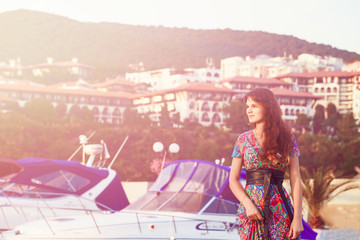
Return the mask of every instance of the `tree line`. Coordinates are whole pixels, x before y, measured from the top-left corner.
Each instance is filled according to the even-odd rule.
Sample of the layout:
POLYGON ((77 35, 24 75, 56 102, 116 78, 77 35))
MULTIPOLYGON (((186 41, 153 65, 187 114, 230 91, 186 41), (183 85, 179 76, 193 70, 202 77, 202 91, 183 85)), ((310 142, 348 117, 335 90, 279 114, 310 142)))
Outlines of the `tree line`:
MULTIPOLYGON (((168 153, 167 161, 183 159, 199 159, 213 162, 217 159, 225 158, 225 165, 231 165, 231 156, 236 139, 240 133, 251 128, 247 122, 245 114, 245 106, 240 102, 233 102, 222 110, 227 116, 224 129, 213 126, 205 127, 187 120, 179 124, 178 119, 167 116, 168 112, 163 112, 159 123, 153 123, 147 115, 138 115, 134 110, 126 109, 123 115, 123 122, 119 124, 99 123, 94 121, 90 110, 76 105, 65 115, 64 104, 59 104, 55 107, 45 99, 33 99, 22 108, 15 104, 9 107, 10 111, 0 114, 0 157, 17 159, 29 157, 39 157, 64 160, 68 159, 79 145, 79 135, 89 135, 96 130, 95 134, 88 143, 99 143, 103 139, 107 145, 112 159, 127 135, 129 137, 123 149, 118 156, 113 166, 124 181, 153 181, 158 176, 152 169, 155 160, 162 159, 164 153, 155 153, 152 148, 152 144, 159 141, 163 143, 166 149, 171 143, 177 143, 180 147, 180 151, 175 154, 168 153)), ((326 108, 318 107, 313 119, 299 115, 297 121, 293 126, 301 153, 300 164, 310 170, 332 164, 343 170, 346 177, 355 175, 354 166, 359 165, 360 153, 360 135, 357 129, 359 128, 351 114, 340 115, 336 111, 331 115, 334 109, 331 105, 326 108), (326 111, 328 112, 326 119, 324 116, 326 111)), ((77 153, 72 160, 81 161, 81 154, 77 153)))
POLYGON ((109 77, 113 77, 126 72, 133 72, 134 69, 128 68, 130 64, 144 63, 145 69, 150 70, 172 67, 181 69, 190 67, 194 68, 205 67, 205 58, 213 58, 215 65, 220 68, 220 59, 236 56, 244 57, 248 56, 252 57, 263 54, 273 57, 291 55, 295 58, 300 54, 305 53, 342 58, 346 62, 352 62, 360 59, 360 55, 356 53, 338 49, 329 45, 313 43, 292 36, 275 34, 258 31, 241 31, 229 29, 205 30, 197 30, 185 28, 170 28, 159 26, 137 26, 114 23, 88 23, 75 21, 67 18, 50 14, 26 10, 18 10, 0 14, 0 27, 2 31, 0 49, 1 54, 0 61, 8 61, 12 59, 19 59, 22 65, 30 65, 43 63, 47 57, 53 57, 55 61, 68 61, 75 57, 82 63, 94 66, 95 70, 91 80, 97 81, 109 77))

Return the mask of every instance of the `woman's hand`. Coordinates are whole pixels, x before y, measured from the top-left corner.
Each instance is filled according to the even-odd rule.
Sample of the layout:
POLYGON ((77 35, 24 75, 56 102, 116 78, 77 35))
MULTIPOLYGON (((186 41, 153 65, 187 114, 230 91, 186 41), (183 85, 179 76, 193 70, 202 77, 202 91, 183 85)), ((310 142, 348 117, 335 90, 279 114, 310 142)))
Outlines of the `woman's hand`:
POLYGON ((303 231, 303 228, 302 219, 294 218, 291 224, 289 234, 288 232, 288 237, 291 237, 291 239, 297 239, 302 231, 303 231))
POLYGON ((249 219, 253 221, 262 221, 263 219, 263 218, 260 212, 256 206, 251 200, 249 197, 245 197, 243 201, 243 204, 246 210, 246 214, 249 219))

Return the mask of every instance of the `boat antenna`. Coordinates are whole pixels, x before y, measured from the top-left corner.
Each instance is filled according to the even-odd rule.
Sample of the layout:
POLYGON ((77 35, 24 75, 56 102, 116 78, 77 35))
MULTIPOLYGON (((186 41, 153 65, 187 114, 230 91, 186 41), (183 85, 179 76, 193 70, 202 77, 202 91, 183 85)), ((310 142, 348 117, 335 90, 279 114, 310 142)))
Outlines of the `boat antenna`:
MULTIPOLYGON (((70 161, 77 153, 83 146, 85 144, 79 143, 81 144, 75 151, 68 159, 67 161, 70 161)), ((94 131, 86 138, 86 136, 84 137, 88 140, 94 135, 96 131, 94 131)))
POLYGON ((126 136, 126 137, 123 142, 122 144, 115 155, 111 162, 108 166, 108 169, 110 169, 118 155, 122 149, 129 137, 130 136, 126 136))

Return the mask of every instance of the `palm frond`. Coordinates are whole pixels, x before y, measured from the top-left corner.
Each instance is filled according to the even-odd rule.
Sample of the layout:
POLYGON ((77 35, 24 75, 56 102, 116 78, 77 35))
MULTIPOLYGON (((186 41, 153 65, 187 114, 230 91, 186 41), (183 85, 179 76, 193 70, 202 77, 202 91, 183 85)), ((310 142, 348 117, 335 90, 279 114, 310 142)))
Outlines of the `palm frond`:
POLYGON ((360 188, 359 184, 353 184, 353 180, 349 180, 334 184, 333 180, 342 175, 342 171, 337 171, 335 165, 331 165, 324 168, 322 167, 313 170, 311 175, 305 167, 301 166, 300 171, 301 175, 303 196, 308 206, 308 210, 311 217, 321 218, 320 213, 323 206, 326 202, 330 201, 337 196, 342 193, 349 190, 354 189, 360 188))

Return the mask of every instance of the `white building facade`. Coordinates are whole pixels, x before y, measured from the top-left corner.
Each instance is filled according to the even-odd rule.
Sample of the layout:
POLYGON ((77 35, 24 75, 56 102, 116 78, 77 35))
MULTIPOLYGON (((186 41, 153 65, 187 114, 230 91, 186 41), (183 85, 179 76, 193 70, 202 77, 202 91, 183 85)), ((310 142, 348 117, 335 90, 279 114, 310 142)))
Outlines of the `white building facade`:
POLYGON ((142 72, 126 73, 125 78, 129 81, 136 83, 146 83, 150 85, 149 91, 157 91, 174 88, 185 84, 190 83, 198 82, 207 83, 218 82, 220 79, 220 70, 212 67, 210 68, 187 68, 183 70, 177 70, 173 68, 168 68, 142 72))
POLYGON ((26 82, 8 81, 10 82, 0 84, 0 94, 15 101, 22 107, 29 101, 36 98, 42 98, 48 100, 55 107, 60 103, 65 103, 67 113, 74 105, 78 105, 81 108, 87 107, 93 114, 94 121, 99 122, 105 122, 115 124, 121 124, 123 117, 123 113, 125 109, 132 106, 132 101, 134 94, 122 92, 123 93, 115 92, 105 92, 97 90, 64 89, 57 87, 45 86, 41 86, 37 84, 31 84, 31 82, 26 82))
POLYGON ((359 108, 360 103, 358 97, 359 93, 358 93, 360 81, 360 72, 353 72, 335 71, 329 72, 323 71, 325 72, 299 73, 292 73, 276 77, 277 79, 294 84, 294 89, 297 91, 310 93, 321 98, 316 102, 326 107, 330 103, 336 104, 335 105, 340 114, 343 114, 352 112, 355 119, 360 119, 359 108))
POLYGON ((133 101, 135 109, 141 114, 148 114, 153 121, 159 121, 161 116, 162 108, 166 108, 171 118, 177 114, 181 123, 187 120, 191 122, 198 123, 204 126, 208 126, 213 125, 218 127, 223 125, 225 116, 222 112, 222 108, 229 103, 235 93, 234 91, 225 87, 218 87, 210 83, 191 83, 175 88, 153 92, 138 97, 133 101))
POLYGON ((344 65, 343 60, 339 58, 330 57, 322 57, 310 54, 302 54, 298 56, 298 59, 294 59, 291 55, 286 57, 285 53, 283 57, 270 57, 266 55, 260 55, 253 58, 248 56, 244 58, 240 57, 234 57, 223 59, 221 61, 221 79, 225 79, 237 76, 262 77, 272 78, 276 76, 283 75, 289 73, 324 71, 331 71, 340 70, 344 65))
POLYGON ((297 114, 301 113, 309 116, 313 116, 313 106, 318 98, 310 93, 306 93, 300 92, 293 90, 293 84, 281 80, 268 78, 243 77, 239 76, 231 78, 222 80, 221 83, 225 86, 232 89, 238 93, 236 99, 241 99, 244 95, 250 91, 255 88, 267 88, 271 90, 277 98, 283 113, 283 119, 286 121, 293 122, 297 119, 297 114))

